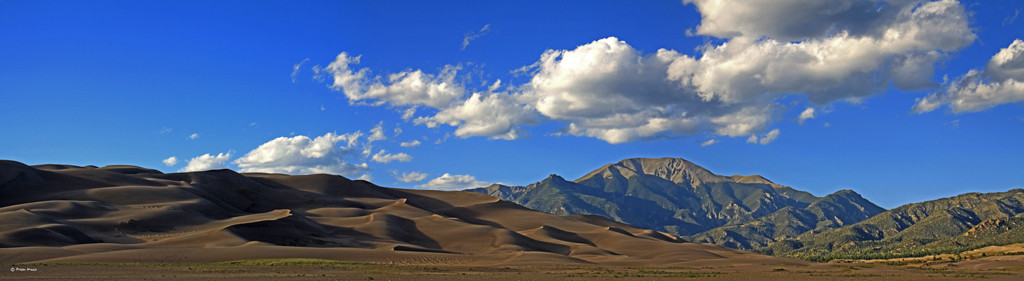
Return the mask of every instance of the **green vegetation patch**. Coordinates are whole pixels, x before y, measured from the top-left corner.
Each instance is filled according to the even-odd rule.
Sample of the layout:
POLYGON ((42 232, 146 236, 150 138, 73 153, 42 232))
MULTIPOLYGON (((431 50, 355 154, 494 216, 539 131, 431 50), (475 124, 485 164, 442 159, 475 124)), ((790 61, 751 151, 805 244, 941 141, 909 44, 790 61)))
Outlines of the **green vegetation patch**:
POLYGON ((1018 265, 1016 266, 1012 266, 999 268, 999 270, 1014 271, 1024 271, 1024 265, 1018 265))

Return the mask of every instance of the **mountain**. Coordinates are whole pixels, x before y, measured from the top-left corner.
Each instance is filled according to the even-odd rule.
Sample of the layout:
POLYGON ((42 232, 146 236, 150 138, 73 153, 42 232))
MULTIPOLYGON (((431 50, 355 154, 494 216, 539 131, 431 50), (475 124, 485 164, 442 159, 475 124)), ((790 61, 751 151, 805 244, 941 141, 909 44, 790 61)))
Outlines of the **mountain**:
POLYGON ((533 209, 560 215, 589 214, 605 216, 624 223, 690 237, 694 242, 707 242, 742 249, 751 249, 769 245, 778 240, 795 237, 808 231, 829 229, 858 222, 885 210, 847 189, 821 198, 808 193, 774 183, 760 176, 727 176, 717 175, 687 160, 675 158, 633 158, 606 165, 573 181, 568 181, 557 175, 552 175, 542 181, 525 186, 493 185, 466 191, 483 193, 514 202, 533 209))
POLYGON ((919 203, 909 204, 884 212, 855 224, 819 232, 809 232, 793 239, 788 239, 759 250, 765 253, 823 261, 839 258, 861 259, 911 257, 947 253, 956 253, 993 245, 1004 245, 1024 242, 1024 189, 1015 189, 1006 192, 992 193, 971 193, 919 203))
POLYGON ((205 262, 263 258, 319 258, 402 263, 501 264, 544 264, 677 265, 697 261, 714 261, 756 264, 794 263, 787 259, 779 259, 715 246, 687 242, 671 234, 639 228, 597 216, 585 215, 558 216, 531 210, 516 204, 479 193, 386 188, 364 181, 323 174, 295 176, 257 173, 241 174, 227 170, 164 174, 155 170, 131 166, 92 166, 50 165, 28 166, 15 161, 0 161, 0 262, 205 262))
POLYGON ((782 239, 793 238, 810 231, 819 232, 828 229, 836 228, 852 222, 862 221, 885 210, 870 202, 851 190, 842 190, 817 200, 805 208, 785 207, 771 214, 740 224, 722 226, 693 236, 693 240, 718 244, 734 248, 753 249, 767 246, 782 239))

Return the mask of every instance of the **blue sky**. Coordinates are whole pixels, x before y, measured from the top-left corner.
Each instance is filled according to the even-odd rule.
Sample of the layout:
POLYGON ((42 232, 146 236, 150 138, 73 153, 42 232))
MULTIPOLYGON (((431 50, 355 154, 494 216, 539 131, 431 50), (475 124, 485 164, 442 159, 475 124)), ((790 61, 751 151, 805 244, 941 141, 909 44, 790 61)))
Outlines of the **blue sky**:
POLYGON ((292 173, 327 172, 366 178, 382 186, 451 189, 491 183, 526 185, 553 173, 574 179, 605 164, 632 157, 681 157, 721 174, 755 174, 820 196, 842 189, 854 189, 885 208, 968 192, 991 192, 1024 187, 1024 147, 1024 41, 1023 4, 1013 1, 812 1, 797 5, 777 0, 718 6, 717 0, 692 1, 477 1, 434 3, 427 1, 369 1, 358 3, 331 1, 0 1, 0 157, 32 164, 59 163, 82 165, 133 164, 170 172, 211 168, 292 173))

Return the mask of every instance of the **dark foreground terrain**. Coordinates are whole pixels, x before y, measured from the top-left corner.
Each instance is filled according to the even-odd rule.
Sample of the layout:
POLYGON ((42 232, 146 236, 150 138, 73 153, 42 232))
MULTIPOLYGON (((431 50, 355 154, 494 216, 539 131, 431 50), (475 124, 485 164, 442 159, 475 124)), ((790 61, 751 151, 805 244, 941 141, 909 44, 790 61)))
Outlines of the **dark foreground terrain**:
POLYGON ((0 273, 0 279, 113 280, 154 280, 158 279, 193 280, 229 279, 246 280, 511 280, 774 280, 1020 280, 1024 277, 1023 267, 982 270, 942 266, 924 267, 891 266, 865 263, 847 264, 806 264, 802 265, 762 264, 731 265, 722 263, 695 264, 672 267, 616 266, 569 264, 486 266, 474 266, 443 264, 388 264, 307 259, 269 259, 211 263, 163 263, 133 264, 99 263, 49 263, 16 265, 14 268, 33 271, 9 272, 0 273))

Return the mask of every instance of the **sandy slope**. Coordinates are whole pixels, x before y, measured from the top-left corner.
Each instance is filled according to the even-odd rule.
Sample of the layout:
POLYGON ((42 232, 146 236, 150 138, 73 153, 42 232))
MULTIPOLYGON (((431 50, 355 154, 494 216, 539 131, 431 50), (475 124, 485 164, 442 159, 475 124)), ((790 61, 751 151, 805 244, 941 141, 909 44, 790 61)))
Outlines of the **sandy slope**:
POLYGON ((519 265, 583 264, 665 266, 699 264, 807 264, 800 261, 762 256, 711 245, 688 243, 668 234, 633 227, 596 216, 559 216, 533 211, 518 205, 478 193, 393 189, 331 175, 292 176, 272 174, 238 174, 229 170, 168 174, 133 166, 83 167, 64 165, 27 166, 13 161, 0 161, 0 262, 206 262, 262 258, 314 258, 400 264, 519 265))

